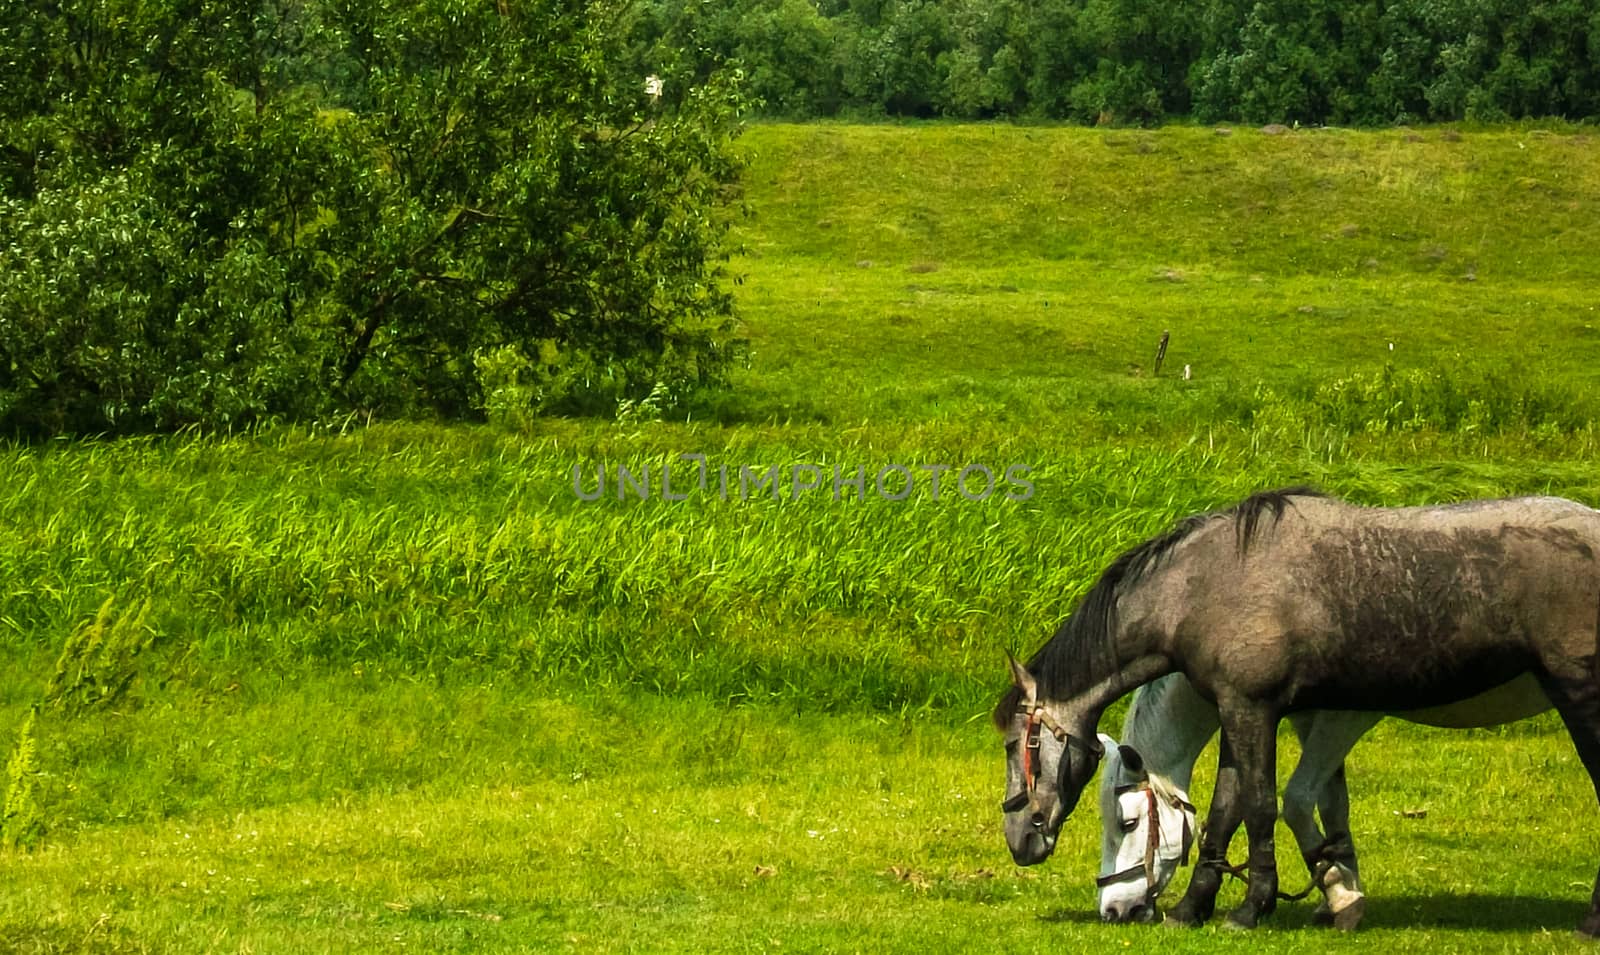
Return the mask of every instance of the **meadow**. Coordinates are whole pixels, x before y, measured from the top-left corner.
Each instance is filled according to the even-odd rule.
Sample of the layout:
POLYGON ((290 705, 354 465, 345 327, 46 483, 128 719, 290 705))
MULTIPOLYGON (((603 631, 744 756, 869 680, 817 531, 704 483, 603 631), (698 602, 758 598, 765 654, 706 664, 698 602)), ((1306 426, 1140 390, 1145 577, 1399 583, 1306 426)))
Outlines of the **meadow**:
MULTIPOLYGON (((40 701, 24 800, 41 819, 30 845, 0 850, 0 949, 30 952, 757 951, 1098 950, 1157 944, 1179 951, 1568 950, 1595 872, 1594 793, 1555 719, 1456 733, 1384 724, 1351 755, 1352 813, 1370 899, 1365 927, 1351 938, 1309 928, 1310 902, 1286 906, 1255 934, 1099 926, 1092 911, 1098 828, 1088 807, 1066 825, 1056 858, 1034 870, 1012 866, 1000 832, 1002 756, 987 714, 1004 683, 1003 653, 1038 647, 1112 556, 1186 516, 1264 488, 1305 482, 1364 503, 1395 505, 1536 492, 1598 503, 1600 160, 1587 127, 1298 131, 809 125, 753 127, 732 262, 749 349, 730 392, 697 398, 675 413, 476 426, 353 421, 268 428, 246 435, 49 443, 0 449, 0 751, 40 701), (106 604, 154 642, 131 662, 85 663, 78 706, 49 700, 62 645, 106 604), (949 483, 964 466, 1026 467, 1031 494, 969 500, 949 483), (615 476, 666 467, 684 500, 616 493, 615 476), (780 493, 719 493, 717 472, 776 468, 780 493), (833 468, 864 473, 862 492, 832 493, 833 468), (823 488, 792 493, 806 466, 828 476, 823 488), (600 500, 582 500, 602 468, 614 479, 600 500), (936 499, 931 468, 950 466, 936 499)), ((1283 849, 1284 885, 1299 888, 1302 866, 1283 849)))

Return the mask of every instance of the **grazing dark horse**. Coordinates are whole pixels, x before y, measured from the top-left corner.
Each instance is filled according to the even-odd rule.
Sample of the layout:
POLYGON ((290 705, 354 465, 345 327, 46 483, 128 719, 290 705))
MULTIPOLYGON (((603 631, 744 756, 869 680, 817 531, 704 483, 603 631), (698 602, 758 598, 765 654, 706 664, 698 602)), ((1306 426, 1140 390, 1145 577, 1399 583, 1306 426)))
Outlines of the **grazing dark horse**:
MULTIPOLYGON (((1095 734, 1101 712, 1118 697, 1167 673, 1180 672, 1217 709, 1222 731, 1216 782, 1193 878, 1169 919, 1195 925, 1211 917, 1222 878, 1224 850, 1242 820, 1249 836, 1249 887, 1245 901, 1229 915, 1233 924, 1249 928, 1272 910, 1278 886, 1274 855, 1276 726, 1282 716, 1314 708, 1388 712, 1444 706, 1466 700, 1528 673, 1561 716, 1600 795, 1600 512, 1560 498, 1530 498, 1398 509, 1361 508, 1300 489, 1259 493, 1227 511, 1187 518, 1170 532, 1119 555, 1027 667, 1012 662, 1013 685, 994 711, 1009 753, 1005 832, 1015 861, 1028 865, 1045 859, 1105 751, 1095 734)), ((1600 936, 1600 876, 1579 932, 1600 936)))
MULTIPOLYGON (((1107 756, 1101 769, 1102 861, 1098 880, 1100 914, 1104 921, 1152 921, 1158 916, 1155 901, 1186 858, 1181 841, 1170 847, 1180 833, 1193 831, 1193 812, 1186 795, 1198 755, 1220 726, 1217 708, 1198 694, 1181 672, 1175 671, 1134 691, 1124 722, 1122 744, 1101 733, 1107 756)), ((1282 817, 1295 839, 1313 883, 1325 896, 1312 921, 1348 931, 1358 927, 1365 905, 1350 822, 1343 760, 1357 741, 1386 716, 1377 712, 1306 710, 1288 715, 1301 745, 1301 757, 1282 793, 1282 817)), ((1388 714, 1403 720, 1438 727, 1463 728, 1493 726, 1543 713, 1551 707, 1533 677, 1527 674, 1471 699, 1429 709, 1388 714)))

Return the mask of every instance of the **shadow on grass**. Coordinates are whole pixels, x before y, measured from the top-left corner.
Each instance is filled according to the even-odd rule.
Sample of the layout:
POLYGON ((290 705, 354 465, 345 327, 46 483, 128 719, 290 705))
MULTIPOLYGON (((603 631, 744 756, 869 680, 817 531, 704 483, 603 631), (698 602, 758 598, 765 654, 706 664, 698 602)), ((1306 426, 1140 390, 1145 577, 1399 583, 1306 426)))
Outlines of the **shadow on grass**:
MULTIPOLYGON (((1583 898, 1576 891, 1572 898, 1551 898, 1485 893, 1395 896, 1391 897, 1369 896, 1367 911, 1360 929, 1403 929, 1436 928, 1515 933, 1527 933, 1545 930, 1560 932, 1573 931, 1584 912, 1583 898)), ((1329 932, 1333 930, 1310 925, 1311 907, 1299 908, 1281 909, 1263 924, 1276 928, 1296 931, 1329 932)), ((1065 908, 1037 916, 1040 922, 1055 924, 1099 924, 1101 920, 1093 908, 1065 908)), ((1212 924, 1219 924, 1226 916, 1227 907, 1220 905, 1212 924)))
POLYGON ((1362 928, 1410 928, 1433 927, 1521 933, 1546 929, 1554 931, 1573 931, 1585 911, 1583 893, 1575 889, 1571 897, 1551 898, 1488 893, 1448 894, 1386 897, 1369 896, 1362 928))

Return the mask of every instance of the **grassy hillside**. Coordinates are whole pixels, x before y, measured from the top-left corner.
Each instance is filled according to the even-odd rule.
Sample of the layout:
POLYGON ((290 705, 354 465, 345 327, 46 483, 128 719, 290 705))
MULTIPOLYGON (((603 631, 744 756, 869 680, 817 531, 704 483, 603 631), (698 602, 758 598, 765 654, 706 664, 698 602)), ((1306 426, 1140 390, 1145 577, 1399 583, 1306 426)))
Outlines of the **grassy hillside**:
MULTIPOLYGON (((27 951, 668 950, 924 950, 1013 940, 1026 949, 1148 944, 1143 933, 1092 922, 1093 816, 1072 820, 1059 858, 1038 871, 1012 868, 999 833, 1000 754, 983 716, 999 688, 1001 651, 1033 649, 1112 556, 1182 517, 1266 487, 1307 481, 1367 503, 1400 504, 1515 493, 1556 493, 1598 503, 1595 311, 1600 162, 1584 129, 1148 133, 1016 127, 765 126, 752 129, 735 273, 751 346, 735 390, 672 420, 540 421, 527 430, 387 424, 222 437, 37 446, 0 450, 0 726, 6 746, 50 679, 62 641, 110 597, 119 614, 148 598, 154 644, 126 698, 79 715, 40 712, 34 800, 48 825, 40 849, 0 851, 0 946, 27 951), (1028 466, 1032 496, 967 501, 946 482, 935 500, 928 465, 1028 466), (776 467, 781 493, 737 494, 739 471, 776 467), (617 467, 653 473, 650 499, 616 497, 617 467), (873 480, 893 464, 916 478, 904 500, 885 500, 873 480), (832 468, 863 472, 863 492, 833 499, 832 468), (802 466, 818 467, 822 488, 791 494, 802 466), (1151 363, 1162 330, 1172 339, 1160 376, 1151 363), (705 455, 709 480, 702 490, 686 454, 705 455), (662 465, 685 501, 662 499, 662 465)), ((1452 734, 1386 726, 1352 758, 1354 816, 1372 890, 1371 936, 1400 952, 1564 946, 1593 872, 1593 834, 1544 820, 1593 816, 1592 791, 1552 718, 1509 731, 1452 734)), ((1209 929, 1161 944, 1294 950, 1361 943, 1303 930, 1309 903, 1245 941, 1209 929)), ((1298 887, 1301 872, 1285 835, 1284 884, 1298 887)))
POLYGON ((751 152, 744 300, 756 353, 744 395, 766 398, 771 415, 837 422, 975 416, 1058 417, 1080 427, 1149 429, 1152 416, 1180 432, 1200 420, 1247 420, 1260 384, 1300 393, 1388 365, 1475 383, 1498 376, 1587 389, 1600 345, 1592 293, 1600 261, 1587 252, 1600 240, 1600 173, 1590 131, 1306 131, 1274 136, 1243 128, 1225 136, 1209 129, 1120 132, 1008 127, 806 127, 757 127, 744 140, 751 152), (1172 333, 1163 382, 1148 381, 1156 342, 1165 329, 1172 333), (1187 363, 1194 381, 1174 381, 1187 363))

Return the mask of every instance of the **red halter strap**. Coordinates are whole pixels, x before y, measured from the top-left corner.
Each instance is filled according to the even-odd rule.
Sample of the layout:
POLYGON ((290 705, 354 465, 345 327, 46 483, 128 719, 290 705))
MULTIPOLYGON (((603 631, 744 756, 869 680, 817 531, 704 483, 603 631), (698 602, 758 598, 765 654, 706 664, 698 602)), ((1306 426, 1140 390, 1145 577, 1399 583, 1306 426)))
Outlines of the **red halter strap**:
POLYGON ((1023 790, 1002 802, 1002 812, 1011 813, 1027 807, 1036 788, 1040 763, 1040 727, 1046 728, 1061 744, 1081 749, 1097 760, 1104 754, 1104 748, 1098 739, 1085 740, 1071 733, 1063 726, 1039 703, 1027 704, 1022 743, 1023 790))

